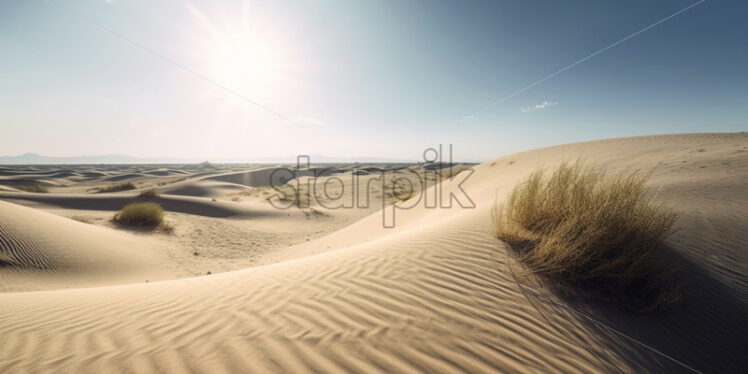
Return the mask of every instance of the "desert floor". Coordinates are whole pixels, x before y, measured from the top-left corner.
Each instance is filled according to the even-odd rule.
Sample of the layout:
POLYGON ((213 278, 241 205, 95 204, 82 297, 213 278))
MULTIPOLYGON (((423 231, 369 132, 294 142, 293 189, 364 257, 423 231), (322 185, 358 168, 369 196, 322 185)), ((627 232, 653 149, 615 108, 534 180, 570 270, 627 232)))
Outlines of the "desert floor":
POLYGON ((748 133, 667 135, 613 139, 556 146, 519 153, 475 165, 459 165, 451 172, 432 165, 336 165, 315 181, 328 195, 315 190, 310 170, 303 170, 288 185, 302 187, 295 205, 291 194, 273 198, 277 192, 267 186, 277 166, 260 165, 0 166, 0 372, 464 372, 744 372, 748 366, 748 208, 748 133), (636 170, 653 173, 648 185, 654 194, 682 213, 677 231, 667 240, 685 276, 684 301, 665 311, 641 315, 603 299, 559 297, 514 259, 510 250, 493 235, 490 208, 533 170, 579 159, 611 171, 636 170), (154 201, 164 206, 172 232, 125 229, 111 222, 115 211, 135 201, 154 201), (430 207, 440 194, 446 202, 453 193, 466 206, 430 207), (133 181, 135 190, 99 193, 98 188, 133 181), (337 207, 354 189, 360 201, 354 208, 337 207), (18 186, 46 186, 48 193, 22 192, 18 186), (396 216, 395 228, 382 227, 387 214, 396 216), (142 197, 141 191, 157 190, 158 197, 142 197))

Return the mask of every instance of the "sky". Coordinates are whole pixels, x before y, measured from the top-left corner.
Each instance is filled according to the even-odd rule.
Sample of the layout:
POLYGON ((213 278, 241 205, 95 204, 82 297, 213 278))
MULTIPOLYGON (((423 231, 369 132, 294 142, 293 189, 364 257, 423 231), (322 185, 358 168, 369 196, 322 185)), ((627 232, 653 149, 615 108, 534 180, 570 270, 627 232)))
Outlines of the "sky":
POLYGON ((451 143, 456 161, 483 161, 507 154, 550 145, 605 138, 669 133, 745 131, 748 121, 748 1, 707 0, 648 29, 653 24, 695 3, 699 0, 565 1, 257 1, 34 0, 0 2, 0 156, 31 152, 53 156, 109 154, 218 160, 313 154, 348 157, 420 158, 424 149, 451 143))

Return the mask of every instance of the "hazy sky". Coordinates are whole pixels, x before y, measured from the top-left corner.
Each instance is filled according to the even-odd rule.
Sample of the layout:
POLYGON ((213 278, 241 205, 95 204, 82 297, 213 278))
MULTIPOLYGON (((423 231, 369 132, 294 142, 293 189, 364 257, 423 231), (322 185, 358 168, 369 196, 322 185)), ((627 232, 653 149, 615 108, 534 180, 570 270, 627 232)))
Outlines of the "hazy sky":
POLYGON ((366 1, 103 1, 0 1, 0 156, 32 152, 57 156, 115 153, 154 157, 241 158, 316 153, 339 156, 372 156, 414 159, 427 147, 452 143, 458 160, 483 160, 530 148, 583 140, 646 134, 744 130, 748 129, 748 2, 708 0, 482 112, 478 110, 696 2, 684 0, 656 1, 366 1), (185 70, 185 68, 291 119, 290 123, 185 70), (95 25, 53 5, 66 7, 95 25))

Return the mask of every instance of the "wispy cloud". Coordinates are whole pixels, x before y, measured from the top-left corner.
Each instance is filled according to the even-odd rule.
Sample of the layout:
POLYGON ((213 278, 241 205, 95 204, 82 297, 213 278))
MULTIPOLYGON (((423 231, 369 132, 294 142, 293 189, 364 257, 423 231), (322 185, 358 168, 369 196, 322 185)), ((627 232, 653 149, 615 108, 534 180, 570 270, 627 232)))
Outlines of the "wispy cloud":
POLYGON ((521 109, 522 112, 525 113, 537 110, 541 110, 546 108, 552 106, 558 105, 558 102, 545 101, 543 103, 537 104, 533 106, 527 107, 521 109))
POLYGON ((313 117, 305 116, 298 116, 294 119, 298 122, 309 125, 320 125, 324 124, 324 121, 313 117))
POLYGON ((467 115, 462 118, 464 120, 472 120, 476 118, 476 116, 472 115, 467 115))

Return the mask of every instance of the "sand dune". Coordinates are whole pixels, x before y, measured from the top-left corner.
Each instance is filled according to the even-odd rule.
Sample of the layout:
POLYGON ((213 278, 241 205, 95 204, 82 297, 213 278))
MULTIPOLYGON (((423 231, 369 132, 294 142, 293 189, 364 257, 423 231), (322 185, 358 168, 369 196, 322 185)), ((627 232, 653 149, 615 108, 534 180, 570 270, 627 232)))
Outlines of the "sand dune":
POLYGON ((178 182, 164 187, 158 188, 159 192, 163 194, 188 196, 203 197, 222 197, 245 190, 246 186, 238 184, 209 180, 199 179, 182 182, 178 182))
POLYGON ((270 186, 274 185, 278 186, 296 177, 312 175, 317 169, 292 170, 291 168, 281 169, 277 167, 268 167, 249 171, 250 172, 241 172, 229 173, 210 177, 205 179, 232 183, 252 187, 270 186), (282 171, 287 170, 287 172, 282 171))
POLYGON ((50 192, 71 193, 87 193, 96 192, 99 188, 125 182, 135 183, 139 188, 144 188, 173 183, 187 179, 219 174, 240 170, 245 171, 257 166, 247 165, 223 165, 218 167, 192 164, 192 165, 168 165, 163 166, 143 165, 82 165, 68 166, 44 165, 20 166, 0 168, 0 186, 39 185, 49 187, 50 192))
MULTIPOLYGON (((748 174, 748 137, 744 134, 695 134, 628 138, 564 145, 525 152, 482 163, 462 186, 475 203, 475 209, 425 209, 422 204, 408 210, 397 210, 397 228, 384 230, 379 212, 325 237, 277 252, 277 263, 203 277, 70 290, 0 293, 0 372, 152 372, 175 371, 214 372, 259 371, 354 372, 742 372, 748 365, 743 349, 748 344, 746 270, 748 207, 745 179, 748 174), (690 281, 685 302, 669 311, 642 316, 596 300, 561 300, 515 262, 504 245, 493 237, 489 211, 495 200, 504 198, 514 185, 538 166, 551 166, 580 157, 613 171, 631 168, 653 171, 650 187, 684 213, 679 232, 669 242, 683 262, 690 281)), ((30 270, 36 263, 49 274, 64 269, 86 269, 88 262, 68 257, 68 251, 84 258, 106 252, 91 268, 100 269, 100 279, 116 279, 106 266, 135 248, 147 252, 145 246, 106 228, 82 224, 8 203, 0 203, 0 226, 6 233, 3 251, 30 270), (39 237, 71 240, 64 253, 39 237), (94 248, 90 242, 107 244, 94 248)), ((166 203, 196 204, 207 199, 164 196, 166 203)), ((66 205, 62 196, 34 196, 32 201, 66 205)), ((444 193, 458 192, 458 179, 443 181, 444 193)), ((141 269, 148 266, 138 263, 131 268, 141 269)), ((0 275, 12 274, 3 266, 0 275)))
POLYGON ((142 201, 153 201, 161 205, 168 211, 214 217, 248 217, 268 215, 281 215, 282 213, 266 204, 259 205, 250 203, 239 205, 223 201, 214 201, 186 196, 178 196, 162 195, 155 198, 142 199, 138 197, 138 193, 129 192, 94 195, 66 194, 35 194, 11 192, 0 192, 0 198, 11 201, 24 201, 33 202, 44 205, 70 209, 116 211, 130 203, 142 201))
POLYGON ((157 255, 162 252, 156 243, 147 239, 88 225, 22 206, 0 201, 0 278, 3 292, 56 288, 86 287, 173 278, 175 273, 169 265, 158 265, 168 257, 157 255))

